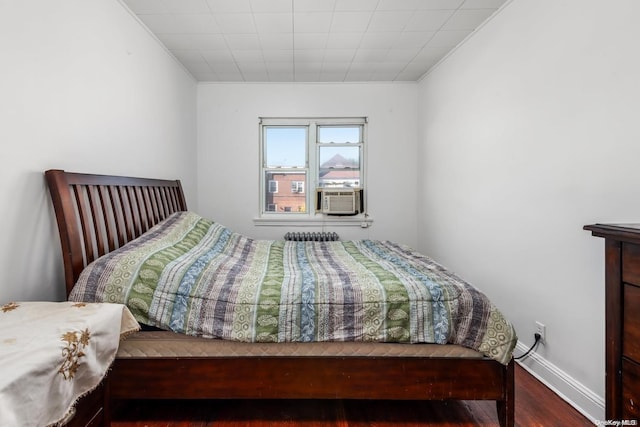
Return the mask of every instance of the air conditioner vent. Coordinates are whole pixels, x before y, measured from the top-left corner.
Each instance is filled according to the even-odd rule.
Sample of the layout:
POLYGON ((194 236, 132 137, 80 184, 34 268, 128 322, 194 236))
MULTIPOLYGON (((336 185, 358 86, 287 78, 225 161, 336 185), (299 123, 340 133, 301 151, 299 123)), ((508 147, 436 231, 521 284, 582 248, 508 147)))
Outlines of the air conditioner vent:
POLYGON ((339 189, 318 189, 319 197, 319 203, 318 210, 325 214, 336 215, 354 215, 361 212, 361 190, 356 188, 343 188, 339 189))

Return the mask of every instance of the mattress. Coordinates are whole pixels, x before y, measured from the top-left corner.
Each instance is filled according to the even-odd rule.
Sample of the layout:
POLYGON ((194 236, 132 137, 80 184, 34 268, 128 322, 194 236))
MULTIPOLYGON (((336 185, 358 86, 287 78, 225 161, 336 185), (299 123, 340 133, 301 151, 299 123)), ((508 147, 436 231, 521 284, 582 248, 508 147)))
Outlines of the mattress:
POLYGON ((145 331, 135 333, 122 342, 118 350, 117 359, 136 358, 226 358, 249 357, 384 357, 455 358, 484 358, 482 354, 474 350, 458 345, 420 344, 409 344, 338 342, 286 343, 248 343, 225 340, 201 338, 165 331, 145 331))

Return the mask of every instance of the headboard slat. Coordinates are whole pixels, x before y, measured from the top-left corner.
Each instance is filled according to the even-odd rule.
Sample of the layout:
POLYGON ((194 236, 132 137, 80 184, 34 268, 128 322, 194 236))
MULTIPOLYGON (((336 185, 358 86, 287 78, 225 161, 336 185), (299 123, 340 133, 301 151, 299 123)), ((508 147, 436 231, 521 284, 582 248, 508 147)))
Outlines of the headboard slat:
POLYGON ((93 185, 87 187, 87 193, 90 210, 90 222, 92 226, 92 231, 94 236, 97 255, 101 256, 105 254, 105 229, 100 227, 103 219, 97 216, 101 213, 100 204, 100 198, 101 199, 99 187, 93 185))
POLYGON ((94 221, 98 230, 101 231, 99 235, 103 235, 103 241, 99 251, 103 255, 114 250, 118 247, 117 242, 117 232, 114 228, 115 206, 112 206, 107 186, 96 186, 96 192, 98 196, 96 207, 96 215, 94 221))
POLYGON ((138 197, 136 189, 131 186, 127 186, 127 192, 130 203, 131 209, 132 221, 134 226, 133 231, 133 235, 139 235, 143 233, 142 230, 143 227, 142 222, 142 217, 141 208, 138 197))
POLYGON ((156 221, 157 215, 154 210, 150 194, 151 190, 148 188, 141 188, 141 190, 144 202, 146 214, 146 228, 150 228, 156 221))
POLYGON ((66 172, 62 170, 47 170, 45 174, 56 216, 61 243, 64 266, 66 293, 69 294, 84 267, 100 256, 117 248, 136 238, 173 213, 188 210, 180 181, 139 178, 66 172))
POLYGON ((132 208, 129 201, 129 186, 121 188, 115 187, 117 190, 118 197, 122 211, 124 227, 124 233, 126 233, 124 237, 124 241, 130 241, 135 232, 134 227, 134 220, 132 217, 132 208))
POLYGON ((171 191, 171 189, 167 189, 169 193, 168 200, 169 198, 170 204, 170 209, 173 210, 176 208, 177 204, 177 202, 175 192, 171 191))
MULTIPOLYGON (((97 257, 94 251, 94 246, 92 242, 94 241, 94 235, 91 231, 92 220, 89 214, 90 208, 88 205, 87 198, 90 187, 84 188, 74 185, 73 187, 76 198, 76 207, 78 211, 77 215, 81 226, 79 233, 83 238, 84 250, 83 249, 84 256, 80 259, 86 266, 86 259, 94 259, 97 257)), ((77 267, 75 263, 73 267, 77 267)))
POLYGON ((119 191, 118 187, 110 185, 105 187, 107 192, 108 196, 110 202, 113 207, 113 211, 115 232, 117 239, 115 239, 116 247, 120 247, 127 241, 125 235, 126 231, 125 224, 122 207, 120 202, 119 191))

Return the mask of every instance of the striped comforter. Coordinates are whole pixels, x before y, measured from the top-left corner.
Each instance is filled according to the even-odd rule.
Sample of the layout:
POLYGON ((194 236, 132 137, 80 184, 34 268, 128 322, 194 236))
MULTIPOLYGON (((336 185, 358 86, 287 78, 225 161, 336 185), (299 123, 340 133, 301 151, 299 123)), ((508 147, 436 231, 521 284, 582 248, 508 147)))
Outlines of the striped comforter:
POLYGON ((159 224, 137 239, 90 264, 81 275, 69 298, 75 301, 124 303, 141 323, 190 335, 250 342, 363 341, 407 343, 453 343, 472 348, 504 364, 508 363, 517 340, 513 327, 483 294, 429 258, 401 245, 387 241, 360 240, 356 241, 306 242, 254 240, 190 212, 178 212, 159 224))

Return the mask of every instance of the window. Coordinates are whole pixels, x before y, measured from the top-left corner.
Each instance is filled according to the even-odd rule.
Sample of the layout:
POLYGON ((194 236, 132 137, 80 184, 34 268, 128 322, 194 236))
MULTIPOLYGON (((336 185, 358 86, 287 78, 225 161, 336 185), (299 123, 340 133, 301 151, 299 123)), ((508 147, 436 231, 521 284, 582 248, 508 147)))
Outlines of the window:
POLYGON ((303 181, 292 181, 291 184, 291 189, 292 193, 304 193, 304 186, 305 182, 303 181))
POLYGON ((262 118, 260 124, 261 164, 261 185, 260 211, 262 216, 272 216, 315 215, 316 192, 304 189, 337 188, 363 188, 363 171, 364 147, 366 131, 366 118, 295 118, 291 119, 279 118, 262 118))

